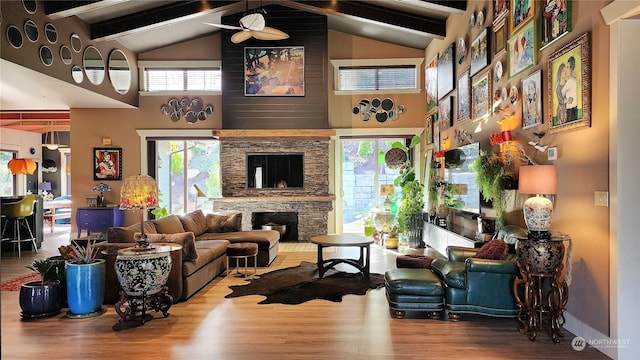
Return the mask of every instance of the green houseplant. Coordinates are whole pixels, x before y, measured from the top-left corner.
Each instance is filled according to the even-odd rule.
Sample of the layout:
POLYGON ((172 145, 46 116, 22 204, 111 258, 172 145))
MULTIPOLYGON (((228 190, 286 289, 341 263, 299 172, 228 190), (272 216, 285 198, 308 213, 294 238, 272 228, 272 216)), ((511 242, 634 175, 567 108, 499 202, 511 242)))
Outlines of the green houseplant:
POLYGON ((54 261, 47 259, 35 259, 32 264, 26 267, 36 272, 40 275, 40 280, 26 283, 21 286, 19 296, 19 303, 22 310, 21 315, 23 319, 28 320, 48 317, 57 315, 60 311, 62 303, 62 292, 59 280, 47 280, 45 277, 50 270, 52 270, 55 265, 54 261))
POLYGON ((412 246, 417 247, 421 245, 422 226, 423 222, 422 218, 422 214, 424 207, 424 187, 416 173, 415 167, 411 165, 408 154, 409 150, 413 148, 421 142, 421 137, 416 135, 412 138, 409 147, 398 141, 391 144, 391 151, 397 148, 405 152, 404 161, 400 166, 400 174, 394 181, 394 185, 401 187, 401 194, 397 217, 397 230, 408 237, 412 246))
POLYGON ((502 191, 506 189, 513 188, 515 183, 515 177, 508 169, 508 167, 503 158, 500 154, 489 152, 482 152, 472 165, 472 170, 477 174, 477 182, 480 189, 485 200, 493 202, 493 206, 496 213, 496 231, 500 230, 504 225, 504 213, 502 197, 502 191))
POLYGON ((66 261, 67 299, 71 315, 78 317, 87 317, 100 315, 103 311, 103 303, 105 284, 105 278, 106 268, 104 259, 96 259, 96 255, 98 250, 95 245, 96 240, 90 238, 84 247, 77 243, 73 243, 67 246, 60 246, 59 251, 66 261))

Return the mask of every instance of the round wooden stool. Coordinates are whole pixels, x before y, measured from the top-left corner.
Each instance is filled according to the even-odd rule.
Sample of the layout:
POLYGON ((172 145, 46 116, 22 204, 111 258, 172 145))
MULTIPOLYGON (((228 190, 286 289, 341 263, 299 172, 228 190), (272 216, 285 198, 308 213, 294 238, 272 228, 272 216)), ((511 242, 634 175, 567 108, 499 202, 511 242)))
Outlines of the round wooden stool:
POLYGON ((229 276, 229 267, 230 259, 236 259, 236 277, 248 277, 247 268, 248 257, 253 257, 254 263, 254 270, 253 275, 257 274, 256 273, 256 269, 258 249, 258 245, 255 243, 250 243, 245 242, 241 243, 233 243, 227 246, 226 250, 227 260, 227 265, 226 276, 229 276), (239 259, 244 259, 244 274, 239 273, 239 259))

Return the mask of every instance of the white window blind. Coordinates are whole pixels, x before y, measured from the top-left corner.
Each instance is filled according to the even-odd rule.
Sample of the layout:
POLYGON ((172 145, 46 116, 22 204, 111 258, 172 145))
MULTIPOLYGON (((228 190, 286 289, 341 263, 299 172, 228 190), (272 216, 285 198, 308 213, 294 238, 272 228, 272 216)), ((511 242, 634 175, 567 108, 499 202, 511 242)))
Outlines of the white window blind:
POLYGON ((365 59, 331 60, 334 70, 334 93, 341 95, 346 95, 358 93, 419 93, 421 89, 419 67, 424 60, 420 58, 400 58, 398 59, 365 59))
POLYGON ((217 68, 145 68, 145 89, 150 92, 157 91, 221 91, 221 70, 217 68))

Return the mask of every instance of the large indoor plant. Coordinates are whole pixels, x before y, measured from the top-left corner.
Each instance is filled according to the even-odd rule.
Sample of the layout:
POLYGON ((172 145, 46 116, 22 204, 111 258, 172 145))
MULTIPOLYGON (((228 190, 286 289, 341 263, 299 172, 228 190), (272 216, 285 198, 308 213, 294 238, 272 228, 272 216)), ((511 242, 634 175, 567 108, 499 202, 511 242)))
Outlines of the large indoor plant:
MULTIPOLYGON (((421 142, 421 137, 416 135, 412 139, 408 147, 399 141, 392 143, 390 151, 398 151, 397 148, 405 153, 404 162, 399 165, 400 170, 400 174, 394 181, 394 185, 401 187, 401 192, 400 203, 396 220, 399 233, 403 234, 409 238, 410 245, 413 247, 420 247, 422 243, 422 231, 423 223, 422 214, 424 207, 424 187, 416 173, 415 168, 411 163, 408 154, 411 149, 421 142)), ((387 165, 395 166, 395 164, 391 164, 387 163, 387 165)))
POLYGON ((95 240, 89 239, 85 247, 76 243, 58 248, 61 254, 66 260, 67 299, 71 316, 86 317, 100 315, 103 311, 103 303, 105 284, 105 259, 96 259, 95 256, 98 250, 95 246, 95 240))
POLYGON ((60 313, 62 302, 62 292, 59 280, 49 280, 45 278, 48 272, 53 269, 55 263, 49 259, 35 259, 32 264, 26 267, 36 272, 40 275, 40 280, 26 283, 21 286, 19 296, 19 303, 22 310, 21 315, 22 319, 26 320, 50 317, 60 313))
POLYGON ((515 178, 512 172, 508 171, 508 165, 500 154, 489 152, 482 152, 472 165, 472 170, 477 174, 477 182, 484 199, 492 202, 496 215, 496 231, 500 230, 504 225, 504 213, 502 197, 503 190, 515 187, 515 178))

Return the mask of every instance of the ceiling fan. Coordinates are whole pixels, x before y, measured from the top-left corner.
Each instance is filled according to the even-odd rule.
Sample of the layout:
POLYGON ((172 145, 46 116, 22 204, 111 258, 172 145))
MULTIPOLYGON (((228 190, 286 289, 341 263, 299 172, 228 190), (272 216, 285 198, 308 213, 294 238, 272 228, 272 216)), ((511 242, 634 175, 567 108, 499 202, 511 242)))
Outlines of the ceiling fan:
POLYGON ((262 13, 266 14, 265 10, 261 8, 260 12, 249 14, 242 17, 239 21, 239 26, 234 26, 210 23, 206 23, 204 24, 224 29, 237 30, 241 30, 232 35, 231 40, 235 44, 240 43, 252 37, 261 40, 281 40, 289 38, 289 35, 280 30, 266 26, 266 22, 262 13))

